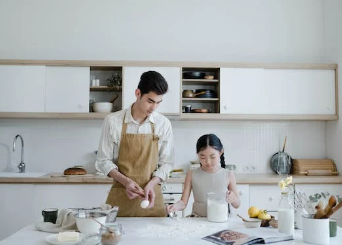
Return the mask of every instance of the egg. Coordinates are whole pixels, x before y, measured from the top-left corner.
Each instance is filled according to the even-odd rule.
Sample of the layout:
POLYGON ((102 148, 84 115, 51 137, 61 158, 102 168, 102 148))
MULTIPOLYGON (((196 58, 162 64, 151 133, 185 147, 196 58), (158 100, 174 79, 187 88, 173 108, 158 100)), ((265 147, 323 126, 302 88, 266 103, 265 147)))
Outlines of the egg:
POLYGON ((149 201, 148 200, 144 200, 142 201, 140 206, 142 206, 140 207, 144 209, 147 208, 149 205, 149 201))

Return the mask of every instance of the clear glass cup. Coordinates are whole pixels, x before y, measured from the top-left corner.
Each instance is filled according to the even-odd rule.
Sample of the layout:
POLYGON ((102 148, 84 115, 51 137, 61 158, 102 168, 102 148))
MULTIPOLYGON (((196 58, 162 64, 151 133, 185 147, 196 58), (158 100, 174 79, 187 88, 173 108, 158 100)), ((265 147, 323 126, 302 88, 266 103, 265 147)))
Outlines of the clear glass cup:
POLYGON ((123 230, 121 224, 117 223, 109 223, 105 225, 111 229, 109 231, 106 227, 101 227, 100 231, 101 241, 102 245, 114 245, 118 244, 121 240, 122 238, 123 230))
POLYGON ((226 201, 226 193, 216 192, 212 192, 207 194, 207 217, 208 221, 213 222, 226 222, 228 218, 228 204, 226 201))

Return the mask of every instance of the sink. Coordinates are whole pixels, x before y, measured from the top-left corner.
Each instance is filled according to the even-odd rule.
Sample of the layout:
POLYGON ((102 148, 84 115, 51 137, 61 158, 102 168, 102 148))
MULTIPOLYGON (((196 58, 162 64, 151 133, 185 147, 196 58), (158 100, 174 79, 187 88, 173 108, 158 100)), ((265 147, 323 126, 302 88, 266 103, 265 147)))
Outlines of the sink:
POLYGON ((24 173, 8 172, 0 172, 0 178, 3 177, 13 178, 13 177, 17 178, 21 177, 22 178, 31 178, 40 177, 45 175, 48 173, 36 172, 28 172, 24 173))

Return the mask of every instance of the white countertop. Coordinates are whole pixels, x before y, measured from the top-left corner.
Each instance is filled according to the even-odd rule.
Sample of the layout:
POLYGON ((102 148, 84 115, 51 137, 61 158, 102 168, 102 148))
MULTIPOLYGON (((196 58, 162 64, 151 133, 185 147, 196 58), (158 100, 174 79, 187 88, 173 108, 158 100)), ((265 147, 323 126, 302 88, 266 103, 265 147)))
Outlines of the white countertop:
MULTIPOLYGON (((200 239, 203 237, 224 229, 232 229, 247 233, 246 232, 253 230, 244 228, 242 221, 236 218, 229 218, 227 222, 221 223, 215 223, 209 222, 204 218, 182 218, 178 220, 173 220, 169 218, 118 218, 117 221, 122 224, 125 233, 119 245, 131 245, 135 244, 144 245, 152 245, 185 244, 199 244, 208 245, 213 243, 200 239)), ((33 223, 21 230, 1 241, 0 240, 0 245, 17 245, 21 244, 30 245, 47 245, 50 244, 44 240, 51 233, 46 233, 35 230, 33 223)), ((285 242, 275 243, 278 244, 307 244, 302 241, 302 230, 295 230, 294 240, 285 242)), ((342 244, 342 229, 338 227, 337 236, 338 237, 330 238, 330 245, 338 245, 342 244)), ((263 229, 275 229, 270 227, 268 228, 256 228, 261 230, 261 234, 263 229)))

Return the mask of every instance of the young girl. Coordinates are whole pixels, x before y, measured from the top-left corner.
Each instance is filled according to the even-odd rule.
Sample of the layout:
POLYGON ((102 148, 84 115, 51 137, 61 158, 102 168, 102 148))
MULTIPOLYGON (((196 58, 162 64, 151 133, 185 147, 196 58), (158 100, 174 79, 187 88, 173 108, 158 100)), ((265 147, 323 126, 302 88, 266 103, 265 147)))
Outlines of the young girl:
POLYGON ((207 217, 207 193, 212 192, 226 192, 226 202, 231 204, 233 207, 237 208, 240 206, 240 202, 236 182, 235 176, 233 172, 225 169, 225 164, 223 147, 219 138, 213 134, 208 134, 200 137, 197 142, 196 147, 201 167, 197 169, 188 172, 185 179, 185 184, 182 195, 181 200, 174 204, 167 206, 167 211, 168 213, 186 209, 191 191, 193 191, 194 202, 191 216, 207 217))

